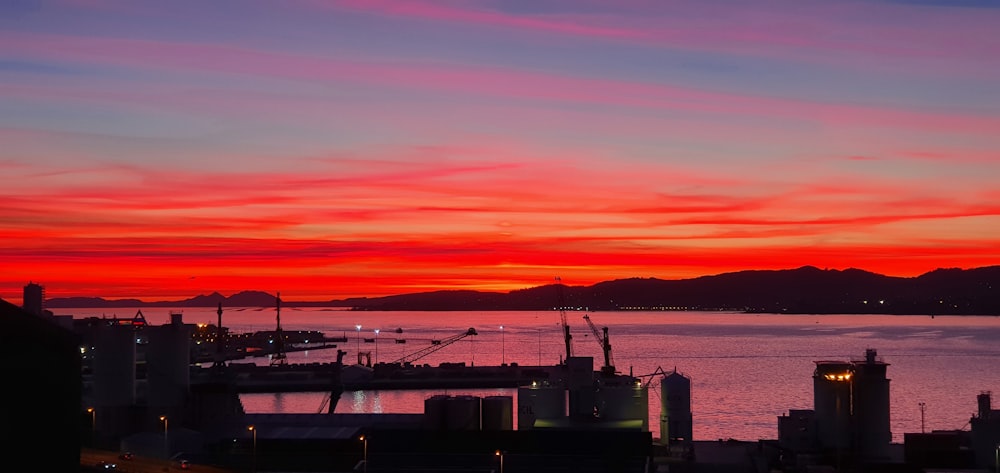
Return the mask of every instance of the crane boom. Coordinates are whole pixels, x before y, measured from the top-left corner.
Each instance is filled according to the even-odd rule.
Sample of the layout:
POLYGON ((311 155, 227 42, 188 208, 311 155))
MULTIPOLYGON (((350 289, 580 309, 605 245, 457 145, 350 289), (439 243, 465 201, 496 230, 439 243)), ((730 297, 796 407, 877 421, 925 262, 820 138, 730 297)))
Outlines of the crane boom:
POLYGON ((470 327, 467 331, 441 340, 433 340, 431 345, 394 361, 393 364, 402 364, 414 362, 443 348, 468 336, 478 335, 477 331, 473 328, 470 327))
POLYGON ((608 332, 608 327, 602 327, 603 335, 597 328, 590 318, 586 313, 583 317, 591 330, 595 338, 602 348, 604 359, 604 365, 602 368, 602 373, 610 375, 614 375, 614 365, 611 353, 611 347, 608 332))
POLYGON ((561 277, 555 277, 560 316, 560 320, 564 335, 564 339, 566 354, 566 361, 572 356, 572 347, 571 342, 572 338, 565 311, 565 297, 561 277))

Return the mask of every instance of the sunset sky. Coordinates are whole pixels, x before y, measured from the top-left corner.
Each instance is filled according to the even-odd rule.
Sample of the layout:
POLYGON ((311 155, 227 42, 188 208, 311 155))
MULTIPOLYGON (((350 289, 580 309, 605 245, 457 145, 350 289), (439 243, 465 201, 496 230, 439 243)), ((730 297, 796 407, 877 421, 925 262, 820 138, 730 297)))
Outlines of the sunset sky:
POLYGON ((1000 1, 457 0, 453 1, 54 1, 0 1, 0 297, 18 303, 29 280, 45 285, 48 297, 95 296, 160 300, 245 290, 280 291, 286 300, 322 300, 449 289, 507 290, 550 284, 557 275, 570 286, 628 277, 683 278, 745 269, 858 268, 896 276, 913 276, 941 267, 1000 265, 1000 1))

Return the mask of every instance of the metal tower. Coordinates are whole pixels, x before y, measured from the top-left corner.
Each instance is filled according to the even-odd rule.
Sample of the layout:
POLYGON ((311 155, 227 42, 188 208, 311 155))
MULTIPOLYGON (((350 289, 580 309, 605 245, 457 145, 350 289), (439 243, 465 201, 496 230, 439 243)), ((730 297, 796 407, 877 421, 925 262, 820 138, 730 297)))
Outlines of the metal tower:
POLYGON ((280 322, 280 309, 281 305, 280 292, 278 292, 276 296, 276 327, 274 352, 271 358, 270 365, 283 365, 287 364, 287 358, 284 349, 284 338, 280 322))

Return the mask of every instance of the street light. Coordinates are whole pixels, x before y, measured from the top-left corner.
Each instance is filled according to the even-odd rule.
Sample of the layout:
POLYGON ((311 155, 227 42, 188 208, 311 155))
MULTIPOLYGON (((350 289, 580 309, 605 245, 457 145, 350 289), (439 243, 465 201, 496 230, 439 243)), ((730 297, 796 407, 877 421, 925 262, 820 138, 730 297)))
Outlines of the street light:
POLYGON ((504 326, 500 324, 499 328, 501 332, 502 342, 502 361, 501 365, 505 365, 505 345, 504 326))
POLYGON ((496 450, 495 452, 495 456, 499 458, 499 473, 503 473, 504 469, 503 462, 504 458, 504 454, 505 453, 500 450, 496 450))
POLYGON ((380 332, 380 329, 375 329, 374 332, 376 337, 375 338, 375 363, 377 366, 378 362, 378 336, 380 332))
POLYGON ((252 444, 252 471, 256 473, 256 466, 257 462, 256 460, 257 456, 256 453, 257 435, 257 431, 254 425, 249 425, 248 429, 252 434, 253 441, 252 444))
POLYGON ((363 473, 367 473, 367 444, 368 440, 365 435, 361 435, 359 439, 363 442, 363 473))
POLYGON ((168 418, 164 415, 159 416, 159 420, 163 422, 164 426, 164 454, 165 454, 164 458, 169 459, 169 452, 168 429, 168 418))
POLYGON ((91 443, 93 443, 96 435, 96 411, 94 407, 89 407, 85 410, 90 414, 91 426, 91 443))
POLYGON ((357 347, 358 357, 358 364, 361 364, 361 357, 360 355, 361 351, 360 347, 361 339, 360 333, 362 326, 363 325, 358 324, 356 325, 357 335, 357 343, 358 349, 357 347))

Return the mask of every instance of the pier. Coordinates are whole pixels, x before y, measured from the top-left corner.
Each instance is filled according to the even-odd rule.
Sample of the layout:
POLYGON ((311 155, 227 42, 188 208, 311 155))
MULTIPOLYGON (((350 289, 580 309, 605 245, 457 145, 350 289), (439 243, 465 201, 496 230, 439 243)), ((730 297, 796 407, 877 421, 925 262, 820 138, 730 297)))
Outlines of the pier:
MULTIPOLYGON (((360 365, 341 366, 335 363, 289 364, 281 366, 262 366, 246 363, 231 363, 228 369, 236 392, 245 393, 272 392, 329 392, 338 381, 343 391, 372 390, 443 389, 512 388, 530 385, 534 382, 552 380, 561 378, 564 366, 519 366, 515 364, 499 366, 467 366, 463 363, 443 363, 438 366, 422 365, 418 366, 383 363, 370 368, 360 365)), ((192 368, 192 384, 212 381, 214 374, 211 368, 192 368)))

